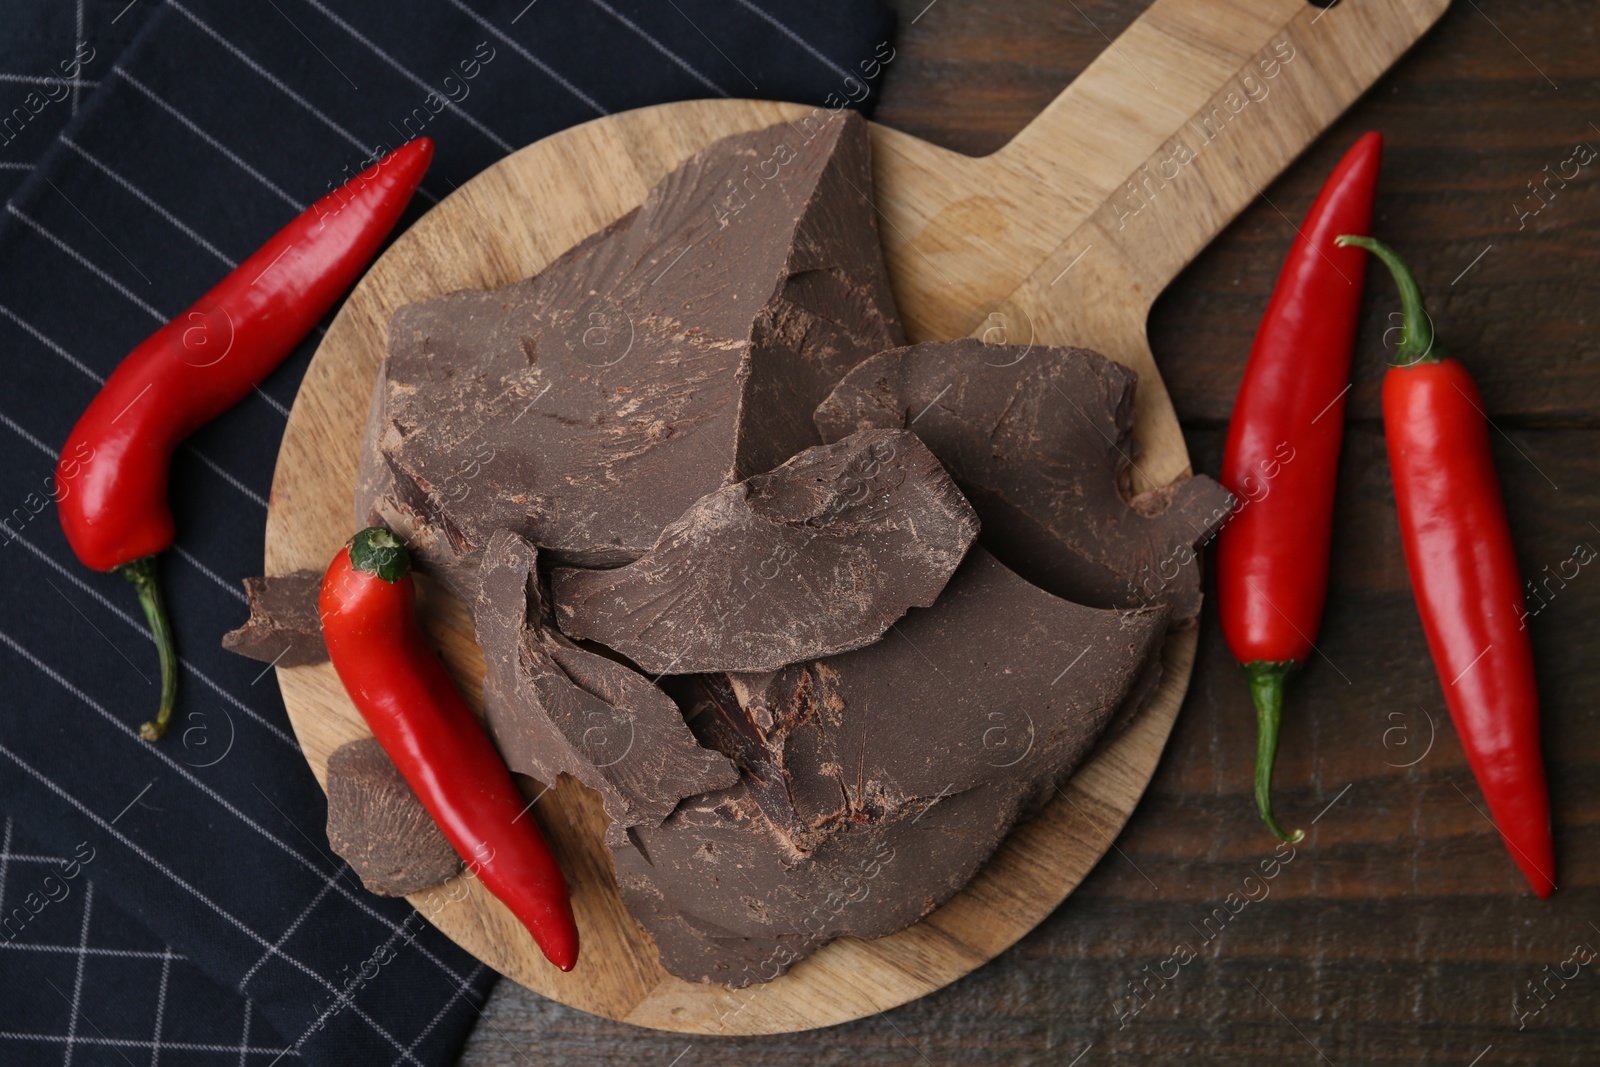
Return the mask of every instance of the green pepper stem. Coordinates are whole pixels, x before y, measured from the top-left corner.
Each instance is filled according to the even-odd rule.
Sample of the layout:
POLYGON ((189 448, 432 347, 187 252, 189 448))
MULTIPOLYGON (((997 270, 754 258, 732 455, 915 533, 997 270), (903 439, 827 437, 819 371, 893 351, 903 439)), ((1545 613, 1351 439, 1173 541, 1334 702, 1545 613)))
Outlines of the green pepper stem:
POLYGON ((1281 840, 1292 844, 1304 838, 1303 831, 1285 832, 1279 825, 1272 812, 1270 793, 1273 768, 1277 752, 1286 681, 1297 665, 1292 661, 1279 662, 1255 661, 1244 665, 1257 715, 1258 729, 1258 743, 1254 782, 1257 807, 1263 822, 1281 840))
POLYGON ((1360 247, 1378 257, 1388 268, 1399 290, 1402 306, 1403 335, 1391 361, 1394 366, 1410 366, 1420 363, 1438 362, 1448 355, 1437 343, 1432 322, 1424 304, 1420 288, 1412 272, 1394 250, 1384 243, 1368 236, 1342 235, 1335 239, 1336 245, 1360 247))
POLYGON ((351 565, 354 569, 372 574, 386 582, 393 583, 405 578, 410 570, 409 555, 401 538, 385 527, 369 527, 358 532, 348 541, 351 565))
POLYGON ((156 557, 151 555, 116 568, 134 587, 158 650, 162 683, 161 700, 156 718, 141 724, 139 731, 141 738, 150 741, 158 740, 165 732, 175 705, 178 667, 174 636, 161 596, 157 578, 156 557))

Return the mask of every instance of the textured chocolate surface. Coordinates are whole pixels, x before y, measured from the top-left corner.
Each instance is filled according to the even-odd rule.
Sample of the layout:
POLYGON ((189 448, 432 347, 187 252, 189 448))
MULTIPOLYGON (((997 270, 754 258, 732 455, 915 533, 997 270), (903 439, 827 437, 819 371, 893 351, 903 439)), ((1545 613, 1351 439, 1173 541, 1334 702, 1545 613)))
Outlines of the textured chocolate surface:
POLYGON ((945 465, 981 517, 983 545, 1021 575, 1061 597, 1103 607, 1162 603, 1171 606, 1174 620, 1192 620, 1200 609, 1200 574, 1193 547, 1207 540, 1227 516, 1231 498, 1225 489, 1204 475, 1128 498, 1135 373, 1089 350, 1035 345, 1028 348, 987 345, 976 339, 924 343, 881 353, 855 367, 815 412, 823 438, 835 441, 866 426, 910 427, 945 465))
POLYGON ((533 278, 491 291, 462 291, 401 308, 391 320, 382 383, 372 399, 356 508, 358 523, 400 512, 411 536, 428 544, 422 563, 430 569, 471 568, 496 529, 508 528, 532 540, 550 561, 585 566, 621 565, 646 553, 666 525, 706 493, 777 465, 820 440, 809 414, 850 367, 874 352, 903 342, 878 243, 866 125, 851 112, 726 138, 691 158, 654 187, 642 206, 570 250, 533 278))
POLYGON ((910 607, 932 605, 977 535, 978 519, 941 465, 915 435, 903 431, 864 430, 832 445, 811 447, 780 467, 704 496, 665 530, 648 555, 625 567, 608 570, 555 569, 550 580, 557 626, 569 636, 595 640, 624 654, 652 674, 768 670, 861 647, 879 638, 910 607))
POLYGON ((223 635, 222 646, 230 651, 279 666, 293 667, 325 662, 328 657, 320 626, 318 600, 323 574, 305 569, 288 575, 244 578, 243 582, 249 603, 250 617, 244 625, 223 635))
POLYGON ((563 772, 599 792, 615 828, 659 824, 682 798, 731 786, 738 774, 726 757, 701 746, 686 726, 677 705, 645 677, 621 663, 576 646, 545 624, 536 566, 537 549, 516 534, 501 530, 491 538, 480 571, 481 583, 475 613, 476 636, 485 654, 484 705, 489 728, 509 768, 552 786, 563 772))
POLYGON ((697 735, 729 756, 742 770, 736 787, 685 801, 660 827, 639 827, 612 849, 629 910, 657 937, 666 967, 681 976, 741 985, 771 978, 799 957, 838 936, 878 937, 911 924, 960 890, 1020 817, 1044 803, 1087 755, 1119 707, 1150 695, 1168 614, 1164 606, 1125 611, 1094 609, 1061 600, 1020 579, 981 548, 974 548, 932 608, 911 610, 884 639, 863 649, 766 673, 700 677, 690 722, 697 735))
POLYGON ((401 896, 439 885, 455 875, 463 863, 375 737, 343 744, 330 755, 327 766, 328 836, 331 849, 349 863, 369 891, 386 896, 401 896))

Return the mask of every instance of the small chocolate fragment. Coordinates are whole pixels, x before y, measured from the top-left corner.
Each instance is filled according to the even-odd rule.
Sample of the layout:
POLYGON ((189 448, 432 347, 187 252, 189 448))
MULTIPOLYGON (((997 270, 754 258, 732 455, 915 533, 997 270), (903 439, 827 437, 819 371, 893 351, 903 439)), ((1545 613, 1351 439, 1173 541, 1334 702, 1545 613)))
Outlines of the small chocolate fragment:
POLYGON ((685 801, 658 827, 637 827, 611 846, 619 880, 634 916, 661 941, 663 965, 682 977, 740 985, 771 978, 797 959, 837 936, 878 937, 912 924, 961 889, 1021 817, 1043 805, 1089 753, 1115 713, 1150 693, 1169 612, 1162 605, 1126 611, 1094 609, 1064 601, 1025 582, 980 547, 974 547, 932 608, 911 610, 885 639, 858 650, 761 674, 698 677, 702 693, 689 718, 696 735, 728 755, 742 770, 738 786, 685 801))
POLYGON ((646 678, 625 665, 574 645, 544 623, 536 566, 536 548, 509 530, 492 535, 479 571, 481 581, 475 613, 476 635, 485 655, 484 704, 490 730, 509 767, 551 786, 562 772, 599 792, 615 827, 659 824, 683 798, 734 784, 738 772, 722 754, 700 746, 684 722, 678 706, 646 678))
POLYGON ((776 465, 820 441, 810 414, 844 373, 867 355, 904 342, 879 245, 871 191, 870 147, 865 121, 847 112, 835 118, 782 124, 720 140, 686 161, 653 188, 644 204, 570 250, 532 278, 490 291, 462 291, 403 307, 391 319, 381 392, 372 397, 355 509, 361 521, 399 507, 413 516, 412 533, 440 551, 425 567, 471 570, 495 529, 508 528, 532 540, 549 561, 581 566, 620 566, 646 553, 665 525, 705 494, 776 465))
POLYGON ((280 576, 248 577, 243 580, 249 604, 250 617, 244 625, 223 635, 222 646, 229 651, 283 667, 294 667, 325 662, 328 656, 321 630, 318 601, 323 575, 317 571, 303 570, 280 576))
POLYGON ((837 440, 866 426, 911 428, 944 464, 981 517, 983 545, 1025 578, 1066 599, 1103 607, 1167 603, 1176 623, 1197 617, 1201 601, 1195 546, 1207 540, 1228 516, 1232 497, 1212 479, 1199 475, 1127 500, 1136 377, 1134 372, 1087 349, 1035 345, 1029 348, 988 345, 976 339, 924 343, 880 353, 854 368, 815 412, 824 439, 837 440))
POLYGON ((856 649, 877 640, 908 608, 932 605, 978 533, 977 517, 933 454, 911 432, 867 429, 834 444, 809 448, 778 468, 704 496, 664 530, 649 554, 624 567, 608 570, 557 569, 552 573, 551 590, 556 624, 570 637, 595 640, 624 654, 652 674, 775 670, 788 664, 856 649))
POLYGON ((463 866, 459 857, 375 737, 343 744, 330 755, 327 767, 328 820, 327 833, 331 848, 355 870, 368 890, 383 896, 403 896, 439 885, 454 876, 463 866))

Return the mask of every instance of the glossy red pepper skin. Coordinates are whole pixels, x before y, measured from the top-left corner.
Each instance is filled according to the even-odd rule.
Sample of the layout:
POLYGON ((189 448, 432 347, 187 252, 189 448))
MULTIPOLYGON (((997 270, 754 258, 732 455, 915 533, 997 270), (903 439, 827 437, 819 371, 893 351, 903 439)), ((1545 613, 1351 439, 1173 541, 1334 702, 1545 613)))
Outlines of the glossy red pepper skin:
POLYGON ((171 452, 181 440, 241 400, 293 351, 365 269, 402 213, 432 158, 433 142, 424 138, 406 144, 310 207, 178 317, 145 340, 123 359, 78 421, 62 449, 63 458, 91 453, 91 460, 74 469, 73 488, 59 508, 63 529, 77 557, 88 567, 104 571, 159 552, 172 545, 175 529, 166 494, 171 452))
POLYGON ((1286 679, 1311 656, 1326 597, 1338 462, 1342 438, 1344 399, 1349 384, 1366 264, 1359 250, 1336 247, 1337 235, 1370 231, 1382 150, 1382 136, 1374 130, 1355 142, 1328 178, 1296 236, 1256 336, 1232 414, 1220 478, 1239 503, 1218 536, 1217 593, 1223 636, 1248 676, 1258 717, 1257 804, 1264 823, 1283 840, 1297 840, 1299 835, 1283 832, 1271 812, 1270 791, 1286 679))
POLYGON ((159 592, 154 557, 173 543, 176 529, 167 498, 170 457, 178 442, 238 402, 285 359, 359 277, 399 219, 432 160, 433 142, 423 137, 400 147, 302 213, 182 314, 145 340, 122 360, 75 425, 61 451, 56 473, 57 483, 75 488, 60 499, 57 509, 65 536, 79 560, 95 570, 119 570, 135 587, 160 655, 163 692, 157 716, 140 727, 142 737, 154 741, 163 735, 176 699, 177 658, 171 628, 159 592))
POLYGON ((1478 389, 1465 367, 1438 346, 1414 279, 1393 251, 1371 239, 1351 242, 1377 254, 1394 272, 1404 300, 1405 333, 1383 385, 1384 426, 1407 569, 1431 655, 1453 721, 1472 770, 1508 850, 1536 894, 1543 899, 1553 892, 1555 864, 1548 791, 1540 742, 1538 693, 1521 576, 1490 445, 1489 426, 1478 389))
POLYGON ((578 957, 578 933, 563 875, 504 762, 422 632, 415 613, 415 589, 404 547, 390 531, 375 527, 361 532, 333 558, 318 599, 328 653, 350 698, 441 831, 484 885, 514 913, 556 967, 570 972, 578 957))

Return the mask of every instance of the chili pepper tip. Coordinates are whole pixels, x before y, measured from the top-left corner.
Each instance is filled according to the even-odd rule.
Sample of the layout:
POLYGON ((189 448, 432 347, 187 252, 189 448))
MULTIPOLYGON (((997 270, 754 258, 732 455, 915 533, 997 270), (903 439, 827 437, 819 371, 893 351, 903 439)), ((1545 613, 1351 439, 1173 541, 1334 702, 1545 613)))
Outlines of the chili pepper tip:
POLYGON ((161 598, 156 567, 156 556, 142 557, 115 569, 133 585, 157 646, 162 680, 161 700, 156 718, 142 723, 139 729, 140 738, 155 742, 164 735, 175 704, 177 681, 177 659, 173 632, 161 598))
POLYGON ((1297 666, 1293 661, 1277 662, 1255 661, 1244 665, 1258 719, 1258 746, 1255 770, 1255 796, 1259 813, 1264 823, 1281 841, 1297 844, 1304 836, 1303 831, 1284 832, 1272 813, 1270 792, 1272 773, 1277 751, 1285 684, 1288 677, 1297 666))
POLYGON ((370 527, 355 534, 349 541, 350 561, 353 568, 373 575, 392 584, 406 577, 410 570, 409 555, 400 537, 384 527, 370 527))

